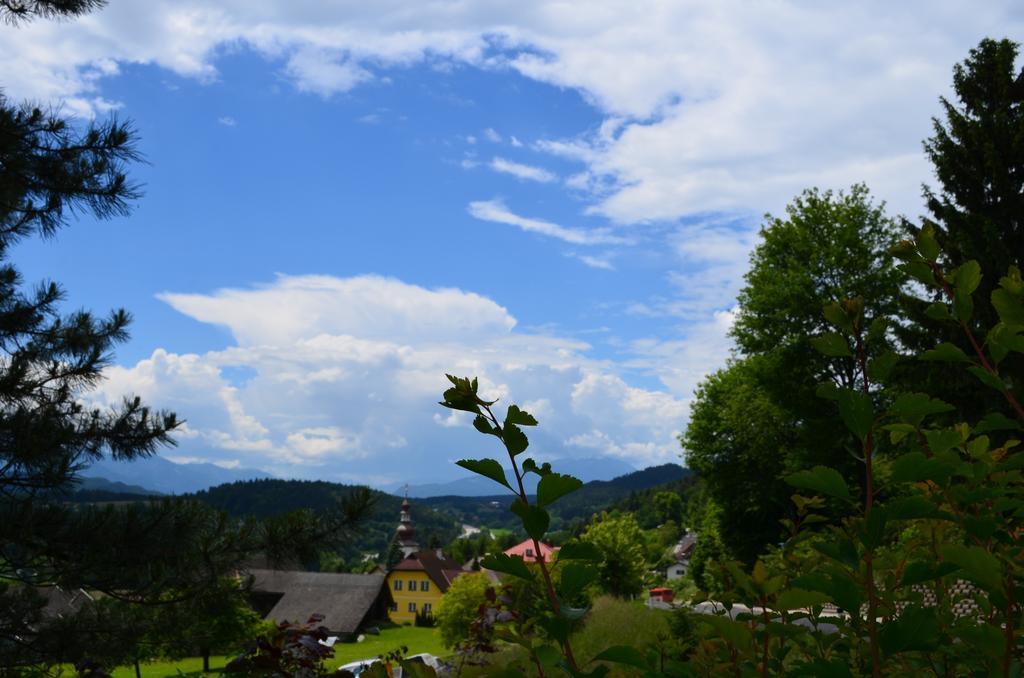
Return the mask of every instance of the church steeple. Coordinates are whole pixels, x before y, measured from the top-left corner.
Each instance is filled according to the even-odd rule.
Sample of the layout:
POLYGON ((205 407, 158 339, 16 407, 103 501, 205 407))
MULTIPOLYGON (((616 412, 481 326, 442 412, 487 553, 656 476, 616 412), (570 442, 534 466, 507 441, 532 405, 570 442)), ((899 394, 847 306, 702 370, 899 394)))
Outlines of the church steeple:
POLYGON ((403 559, 419 550, 419 545, 416 539, 416 535, 411 516, 411 505, 406 495, 401 506, 400 522, 396 532, 396 539, 403 554, 403 559))

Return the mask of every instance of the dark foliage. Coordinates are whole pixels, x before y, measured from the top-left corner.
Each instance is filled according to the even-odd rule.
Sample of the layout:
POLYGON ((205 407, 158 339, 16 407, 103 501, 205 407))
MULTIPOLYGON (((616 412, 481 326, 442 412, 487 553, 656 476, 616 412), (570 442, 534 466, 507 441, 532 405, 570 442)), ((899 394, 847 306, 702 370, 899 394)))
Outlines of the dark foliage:
POLYGON ((88 13, 105 5, 108 0, 0 0, 0 21, 12 24, 37 18, 55 19, 76 17, 88 13))
MULTIPOLYGON (((262 479, 224 484, 195 494, 188 497, 239 519, 248 518, 260 520, 279 518, 290 511, 305 510, 320 513, 332 510, 338 503, 360 493, 365 493, 373 499, 373 509, 363 518, 358 531, 343 541, 332 546, 343 559, 349 562, 358 562, 364 552, 386 554, 394 536, 400 511, 402 498, 373 490, 323 481, 309 481, 262 479)), ((459 533, 460 529, 454 517, 417 503, 413 504, 413 516, 419 541, 426 546, 434 536, 442 544, 450 543, 459 533)))

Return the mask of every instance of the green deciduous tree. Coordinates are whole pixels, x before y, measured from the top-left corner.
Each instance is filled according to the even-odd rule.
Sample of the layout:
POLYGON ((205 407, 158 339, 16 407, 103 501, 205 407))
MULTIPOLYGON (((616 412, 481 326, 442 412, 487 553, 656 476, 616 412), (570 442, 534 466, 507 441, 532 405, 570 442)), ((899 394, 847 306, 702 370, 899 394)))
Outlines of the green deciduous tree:
POLYGON ((863 312, 875 342, 866 349, 879 370, 892 367, 888 319, 898 311, 900 283, 906 278, 887 254, 897 240, 897 227, 861 184, 845 192, 806 190, 788 206, 786 218, 767 217, 738 301, 738 315, 732 332, 739 355, 728 367, 710 376, 699 388, 682 441, 688 464, 701 474, 721 521, 719 536, 728 551, 749 564, 763 547, 781 538, 780 520, 789 510, 789 490, 781 479, 783 472, 825 463, 836 466, 854 483, 859 482, 859 470, 846 435, 835 435, 835 404, 818 396, 819 388, 854 388, 863 381, 854 357, 858 349, 830 328, 821 310, 836 298, 868 298, 863 312))
MULTIPOLYGON (((779 519, 789 511, 791 491, 782 478, 787 465, 787 457, 799 443, 796 418, 773 397, 765 382, 779 374, 776 357, 763 355, 742 359, 709 376, 699 387, 691 411, 690 420, 682 440, 688 466, 697 471, 703 482, 706 498, 719 508, 709 514, 716 523, 715 533, 728 547, 733 557, 751 563, 765 546, 778 540, 781 534, 779 519)), ((708 516, 703 516, 701 528, 707 528, 708 516)))
POLYGON ((487 576, 479 573, 471 573, 457 577, 442 598, 435 615, 438 629, 440 629, 442 640, 446 647, 452 648, 469 638, 470 627, 480 613, 480 607, 486 603, 486 590, 492 586, 487 576))
POLYGON ((601 559, 598 563, 598 583, 603 591, 617 597, 629 597, 639 594, 643 588, 643 576, 646 570, 645 547, 642 531, 633 514, 616 514, 602 513, 588 527, 581 537, 583 541, 594 545, 601 554, 601 559))

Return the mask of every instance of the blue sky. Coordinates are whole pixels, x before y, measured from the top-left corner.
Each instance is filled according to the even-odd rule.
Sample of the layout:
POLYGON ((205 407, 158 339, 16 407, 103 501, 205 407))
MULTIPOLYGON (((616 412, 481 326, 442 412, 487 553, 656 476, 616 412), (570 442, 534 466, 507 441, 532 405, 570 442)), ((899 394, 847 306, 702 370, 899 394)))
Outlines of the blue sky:
POLYGON ((731 310, 762 213, 779 211, 803 187, 841 188, 865 180, 894 213, 918 214, 920 184, 931 178, 919 148, 955 63, 983 36, 1020 35, 1022 13, 1010 3, 911 3, 894 9, 881 2, 831 9, 786 2, 752 8, 741 3, 551 4, 382 3, 366 10, 340 3, 155 2, 144 11, 125 0, 112 0, 109 7, 81 21, 0 28, 0 81, 9 97, 53 102, 80 116, 117 114, 135 122, 146 163, 131 170, 146 192, 130 218, 97 223, 84 219, 51 241, 24 243, 16 257, 29 279, 54 278, 67 286, 69 307, 127 307, 136 317, 133 334, 93 400, 102 405, 129 391, 179 412, 188 422, 170 459, 259 468, 290 476, 386 483, 434 481, 460 475, 451 460, 488 452, 465 421, 435 407, 445 371, 479 374, 492 393, 534 407, 542 424, 534 444, 544 458, 614 456, 637 466, 679 460, 675 436, 685 425, 688 402, 701 376, 725 363, 731 310))

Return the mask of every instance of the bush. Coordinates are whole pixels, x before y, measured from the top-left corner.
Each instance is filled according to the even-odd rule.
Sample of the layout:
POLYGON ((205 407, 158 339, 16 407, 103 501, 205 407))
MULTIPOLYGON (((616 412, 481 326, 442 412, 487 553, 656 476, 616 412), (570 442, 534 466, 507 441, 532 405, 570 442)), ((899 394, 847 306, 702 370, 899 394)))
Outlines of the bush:
POLYGON ((433 628, 436 624, 436 619, 430 612, 424 610, 416 612, 414 623, 415 627, 433 628))

